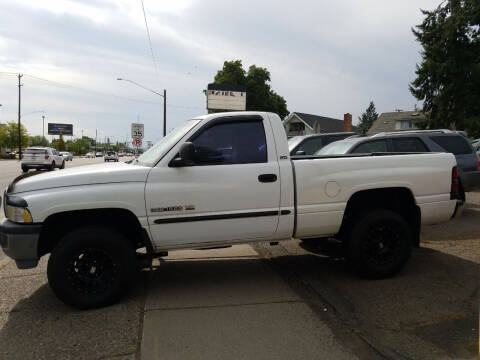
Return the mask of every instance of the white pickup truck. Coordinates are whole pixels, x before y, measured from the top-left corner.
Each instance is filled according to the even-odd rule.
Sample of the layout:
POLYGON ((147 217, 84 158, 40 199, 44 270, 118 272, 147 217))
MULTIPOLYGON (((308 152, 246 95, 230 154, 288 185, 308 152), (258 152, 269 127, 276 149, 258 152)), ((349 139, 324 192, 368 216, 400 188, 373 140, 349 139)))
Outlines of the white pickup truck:
POLYGON ((0 241, 5 254, 14 259, 19 268, 35 268, 41 256, 51 253, 48 263, 48 280, 55 294, 66 303, 81 308, 99 307, 113 303, 129 288, 139 267, 140 248, 147 248, 147 262, 156 257, 164 256, 169 250, 211 248, 258 241, 273 243, 294 237, 302 239, 328 237, 335 237, 344 243, 346 256, 358 270, 372 277, 386 277, 394 274, 404 266, 411 254, 412 247, 419 244, 420 225, 448 221, 457 210, 458 179, 454 155, 446 153, 404 154, 367 154, 327 157, 290 158, 286 135, 279 117, 275 114, 260 112, 232 112, 206 115, 190 120, 170 133, 143 155, 129 163, 102 164, 72 168, 64 171, 20 176, 5 190, 3 202, 6 218, 0 225, 0 241))

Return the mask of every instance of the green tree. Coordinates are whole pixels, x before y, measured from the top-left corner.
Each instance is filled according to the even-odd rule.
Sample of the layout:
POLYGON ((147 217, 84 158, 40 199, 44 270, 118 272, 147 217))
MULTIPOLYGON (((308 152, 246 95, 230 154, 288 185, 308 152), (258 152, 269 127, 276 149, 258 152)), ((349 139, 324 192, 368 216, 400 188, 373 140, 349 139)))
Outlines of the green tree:
POLYGON ((225 61, 222 70, 219 70, 215 76, 214 81, 219 84, 232 84, 245 86, 247 84, 246 73, 243 67, 241 60, 234 60, 232 61, 225 61))
POLYGON ((359 123, 358 127, 359 127, 361 133, 365 135, 370 128, 377 119, 378 117, 375 106, 373 101, 372 100, 366 110, 362 114, 359 118, 358 116, 359 123))
POLYGON ((218 71, 213 81, 218 84, 229 84, 246 86, 247 90, 246 109, 253 111, 267 111, 277 113, 283 119, 289 113, 285 99, 271 89, 269 82, 271 81, 270 73, 266 68, 258 67, 255 65, 250 66, 247 73, 243 68, 242 60, 225 61, 222 69, 218 71))
POLYGON ((76 139, 72 141, 67 141, 66 144, 67 149, 72 152, 76 155, 83 155, 90 151, 90 143, 88 139, 87 138, 83 138, 81 139, 76 139))
POLYGON ((480 0, 446 0, 433 11, 421 10, 425 17, 422 23, 412 30, 417 40, 422 46, 422 62, 416 66, 416 78, 409 86, 411 93, 419 100, 423 101, 423 110, 426 116, 426 120, 418 125, 423 127, 434 128, 454 128, 468 131, 471 136, 480 136, 480 0))
POLYGON ((49 146, 50 144, 48 140, 43 136, 34 136, 29 138, 29 141, 28 141, 31 146, 49 146))
POLYGON ((52 146, 53 147, 59 151, 65 151, 66 147, 65 142, 63 138, 63 136, 60 132, 59 139, 52 140, 51 144, 52 146))
MULTIPOLYGON (((0 147, 11 148, 9 149, 14 149, 18 148, 19 143, 18 132, 18 122, 7 122, 6 126, 0 127, 0 147)), ((27 148, 28 142, 28 134, 26 129, 22 124, 20 128, 21 136, 21 144, 23 149, 27 148)))

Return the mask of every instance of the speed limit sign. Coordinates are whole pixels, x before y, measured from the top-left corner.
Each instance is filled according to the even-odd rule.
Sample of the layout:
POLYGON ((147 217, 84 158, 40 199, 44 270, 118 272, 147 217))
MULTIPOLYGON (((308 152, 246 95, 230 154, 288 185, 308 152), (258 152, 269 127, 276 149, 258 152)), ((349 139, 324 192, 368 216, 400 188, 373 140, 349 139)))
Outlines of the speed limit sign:
POLYGON ((140 138, 138 139, 143 139, 144 137, 144 124, 136 123, 132 123, 131 126, 131 134, 133 139, 140 138))

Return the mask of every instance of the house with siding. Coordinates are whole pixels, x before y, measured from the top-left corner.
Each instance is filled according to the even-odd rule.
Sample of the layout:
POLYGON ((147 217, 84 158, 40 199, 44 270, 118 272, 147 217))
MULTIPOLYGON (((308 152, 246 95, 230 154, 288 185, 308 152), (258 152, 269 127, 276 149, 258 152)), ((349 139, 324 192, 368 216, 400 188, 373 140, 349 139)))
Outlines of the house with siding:
POLYGON ((297 112, 292 112, 283 120, 283 124, 288 137, 321 133, 326 133, 345 132, 355 131, 356 127, 352 127, 352 115, 348 113, 344 115, 344 120, 337 119, 316 115, 297 112))
POLYGON ((418 111, 397 111, 395 112, 390 112, 382 113, 373 124, 369 130, 368 129, 367 135, 372 135, 383 132, 387 132, 407 130, 414 130, 418 129, 417 122, 425 119, 425 115, 418 111))

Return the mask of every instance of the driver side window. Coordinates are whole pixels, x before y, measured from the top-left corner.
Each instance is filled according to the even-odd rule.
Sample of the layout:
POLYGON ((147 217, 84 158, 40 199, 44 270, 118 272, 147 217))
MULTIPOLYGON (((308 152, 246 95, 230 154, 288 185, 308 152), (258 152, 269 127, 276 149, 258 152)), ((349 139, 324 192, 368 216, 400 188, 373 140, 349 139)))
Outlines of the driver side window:
POLYGON ((262 120, 248 120, 220 123, 207 128, 197 135, 191 140, 194 145, 194 165, 215 165, 234 164, 257 163, 267 162, 267 151, 265 133, 262 120))

